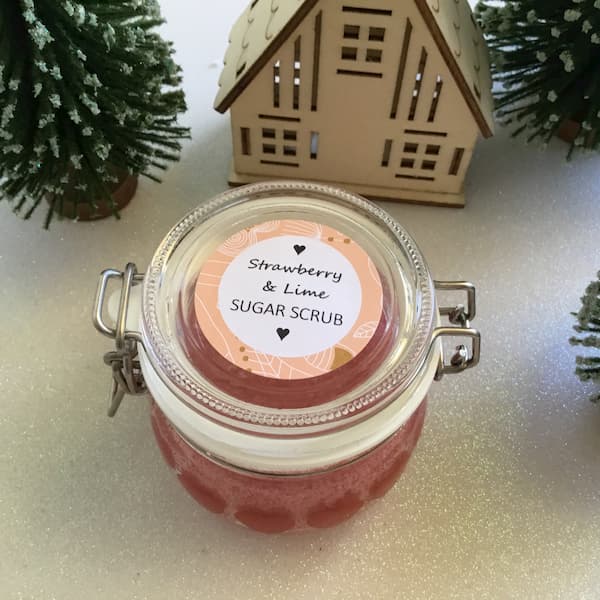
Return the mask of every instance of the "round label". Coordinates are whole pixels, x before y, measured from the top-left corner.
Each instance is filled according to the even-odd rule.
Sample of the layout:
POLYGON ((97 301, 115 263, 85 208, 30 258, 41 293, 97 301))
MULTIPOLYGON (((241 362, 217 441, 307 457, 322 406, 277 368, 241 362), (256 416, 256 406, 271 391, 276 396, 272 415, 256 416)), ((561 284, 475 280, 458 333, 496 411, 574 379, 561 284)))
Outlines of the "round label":
POLYGON ((344 365, 363 350, 375 333, 381 317, 382 305, 382 289, 379 274, 364 250, 344 234, 324 225, 303 221, 286 220, 260 224, 237 233, 220 246, 204 264, 197 281, 195 296, 195 310, 201 330, 211 345, 228 360, 241 368, 262 376, 281 379, 301 379, 322 375, 344 365))

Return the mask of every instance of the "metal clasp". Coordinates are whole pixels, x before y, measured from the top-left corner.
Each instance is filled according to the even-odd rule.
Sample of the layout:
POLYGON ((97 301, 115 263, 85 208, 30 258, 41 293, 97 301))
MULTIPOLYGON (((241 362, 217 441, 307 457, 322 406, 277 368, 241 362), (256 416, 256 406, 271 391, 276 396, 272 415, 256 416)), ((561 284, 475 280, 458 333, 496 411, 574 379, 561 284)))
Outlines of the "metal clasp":
POLYGON ((438 382, 445 374, 456 374, 473 367, 479 363, 481 342, 480 331, 471 327, 471 321, 476 317, 476 291, 473 284, 466 282, 448 282, 434 281, 436 291, 457 291, 466 293, 466 306, 459 304, 453 307, 440 307, 439 312, 441 316, 447 316, 453 327, 438 327, 433 334, 433 341, 445 337, 458 337, 471 338, 471 350, 470 354, 466 345, 462 344, 457 346, 455 352, 447 364, 441 356, 436 378, 438 382))
POLYGON ((108 269, 102 272, 96 293, 93 317, 93 323, 97 330, 104 335, 115 340, 116 349, 105 354, 104 359, 105 364, 111 368, 112 376, 109 398, 108 416, 113 417, 116 413, 125 394, 134 395, 140 395, 145 393, 147 388, 144 381, 138 356, 138 343, 144 344, 140 332, 127 330, 126 325, 132 287, 143 282, 144 275, 137 272, 136 264, 128 263, 124 272, 108 269), (117 317, 114 326, 107 324, 104 319, 105 302, 108 284, 111 279, 121 280, 121 292, 117 317))

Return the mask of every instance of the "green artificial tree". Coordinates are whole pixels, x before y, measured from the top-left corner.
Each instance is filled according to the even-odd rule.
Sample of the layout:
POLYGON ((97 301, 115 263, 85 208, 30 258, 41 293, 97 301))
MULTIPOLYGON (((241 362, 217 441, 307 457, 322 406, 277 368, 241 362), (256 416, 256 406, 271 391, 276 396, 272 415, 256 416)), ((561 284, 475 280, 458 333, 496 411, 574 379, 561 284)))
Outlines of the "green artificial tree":
POLYGON ((508 0, 500 2, 480 1, 476 7, 476 13, 490 46, 495 80, 503 85, 497 93, 497 103, 501 120, 514 127, 514 135, 524 134, 529 141, 537 140, 545 145, 566 121, 573 120, 580 124, 568 154, 569 159, 577 147, 599 149, 600 142, 600 70, 600 0, 508 0))
MULTIPOLYGON (((575 331, 585 336, 571 338, 571 344, 588 348, 600 349, 600 273, 597 274, 598 279, 588 286, 582 299, 582 307, 578 313, 573 313, 579 323, 574 327, 575 331)), ((589 356, 577 356, 576 373, 582 381, 589 381, 600 382, 600 356, 589 356)), ((591 399, 595 402, 600 402, 600 393, 591 399)))
POLYGON ((165 169, 169 161, 179 160, 180 140, 189 135, 188 130, 177 125, 177 115, 186 109, 179 68, 172 59, 173 49, 154 29, 162 23, 157 0, 0 0, 0 195, 13 204, 15 211, 28 218, 42 201, 48 200, 47 227, 55 212, 63 213, 63 205, 96 207, 99 201, 107 202, 115 216, 119 214, 110 192, 119 181, 119 172, 144 175, 157 180, 156 169, 165 169))

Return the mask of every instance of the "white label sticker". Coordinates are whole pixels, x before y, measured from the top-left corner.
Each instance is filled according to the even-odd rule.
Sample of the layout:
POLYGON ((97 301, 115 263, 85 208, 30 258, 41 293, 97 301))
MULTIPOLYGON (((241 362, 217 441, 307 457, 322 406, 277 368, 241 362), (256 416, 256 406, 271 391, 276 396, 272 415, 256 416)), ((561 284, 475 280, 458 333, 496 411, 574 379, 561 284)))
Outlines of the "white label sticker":
POLYGON ((348 259, 333 247, 314 238, 286 235, 267 239, 250 246, 234 258, 221 278, 218 293, 218 308, 229 329, 243 342, 257 351, 265 354, 287 358, 302 357, 318 353, 334 346, 348 334, 357 320, 361 310, 362 300, 361 286, 358 274, 348 259))

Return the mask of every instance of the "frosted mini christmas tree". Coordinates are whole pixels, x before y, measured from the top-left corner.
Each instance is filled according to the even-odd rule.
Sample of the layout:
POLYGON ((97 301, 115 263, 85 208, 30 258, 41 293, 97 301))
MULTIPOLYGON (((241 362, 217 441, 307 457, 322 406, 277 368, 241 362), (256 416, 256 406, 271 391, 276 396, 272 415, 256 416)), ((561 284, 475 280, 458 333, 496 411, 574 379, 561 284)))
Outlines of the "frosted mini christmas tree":
POLYGON ((491 50, 495 79, 503 85, 503 90, 497 94, 497 105, 501 110, 500 115, 506 123, 513 125, 515 135, 524 134, 529 141, 536 139, 544 143, 548 142, 567 120, 578 122, 569 157, 577 147, 600 148, 600 138, 597 134, 600 124, 600 0, 509 0, 502 2, 479 2, 475 12, 481 22, 491 50))
MULTIPOLYGON (((586 290, 585 294, 582 298, 582 306, 579 312, 573 315, 577 317, 578 325, 574 329, 580 334, 585 334, 584 337, 573 337, 570 342, 574 345, 590 348, 600 348, 600 273, 598 273, 598 279, 590 284, 586 290)), ((577 362, 576 373, 582 381, 589 381, 600 382, 600 356, 589 356, 577 356, 577 362)), ((600 402, 600 392, 592 398, 595 402, 600 402)))
POLYGON ((93 206, 102 199, 116 212, 110 193, 119 180, 118 171, 157 178, 151 171, 179 158, 180 139, 188 134, 187 129, 177 126, 177 114, 185 109, 184 94, 179 88, 181 71, 172 59, 172 47, 153 30, 162 23, 156 0, 97 1, 43 0, 3 0, 0 4, 0 195, 14 205, 14 209, 27 218, 45 198, 50 202, 46 222, 47 226, 55 211, 63 212, 63 204, 93 206))

